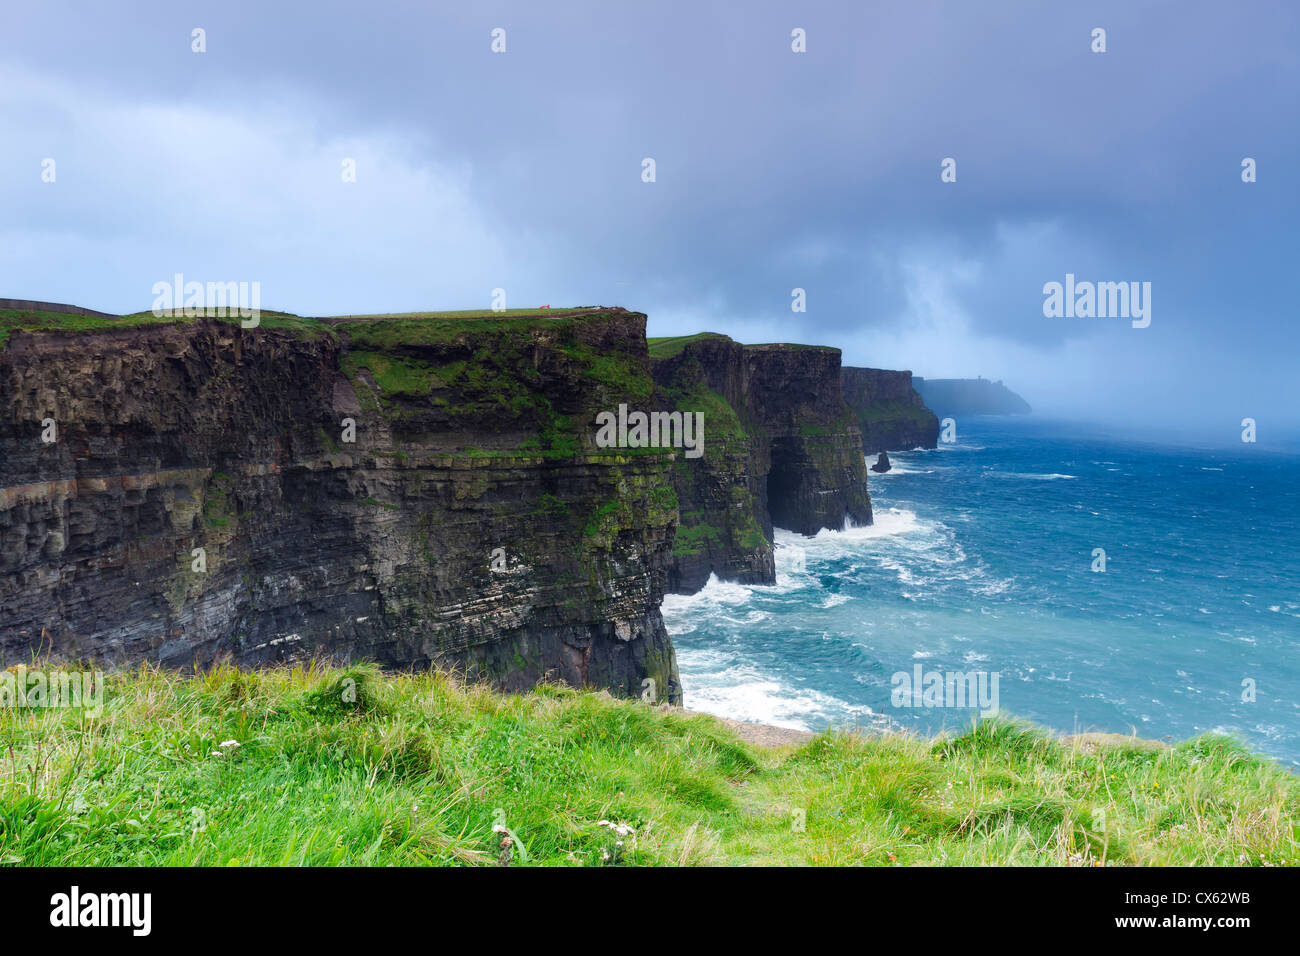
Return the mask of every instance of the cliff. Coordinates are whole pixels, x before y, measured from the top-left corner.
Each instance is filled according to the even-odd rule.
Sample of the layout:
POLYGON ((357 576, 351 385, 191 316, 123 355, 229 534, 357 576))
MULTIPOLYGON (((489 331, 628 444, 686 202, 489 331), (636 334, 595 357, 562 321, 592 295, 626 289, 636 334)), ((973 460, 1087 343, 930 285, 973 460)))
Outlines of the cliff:
POLYGON ((694 336, 650 340, 657 404, 704 413, 708 446, 701 459, 677 459, 672 477, 680 506, 680 521, 669 574, 669 590, 688 593, 698 590, 713 572, 723 579, 769 584, 775 581, 772 545, 774 525, 806 534, 851 523, 870 524, 871 510, 861 436, 839 389, 839 350, 796 345, 742 345, 725 336, 708 333, 694 336))
POLYGON ((995 382, 981 378, 973 379, 924 379, 916 376, 914 383, 924 402, 940 416, 1030 414, 1031 408, 1024 399, 1004 386, 1001 381, 995 382))
POLYGON ((596 414, 624 402, 644 407, 653 390, 641 315, 618 308, 565 313, 446 314, 404 319, 313 320, 264 312, 260 328, 245 330, 235 320, 158 318, 145 314, 118 319, 16 310, 0 313, 0 654, 9 662, 40 652, 109 662, 147 659, 177 666, 205 665, 225 656, 242 666, 309 658, 367 658, 398 666, 440 663, 514 691, 548 677, 636 696, 650 677, 661 700, 680 701, 674 653, 658 612, 670 565, 677 514, 667 450, 597 448, 591 427, 596 414))
POLYGON ((936 448, 939 430, 939 418, 928 408, 914 387, 912 372, 866 368, 842 367, 841 381, 845 402, 856 416, 862 435, 864 451, 870 456, 885 451, 904 451, 916 448, 936 448))
POLYGON ((872 520, 861 437, 853 415, 844 402, 840 385, 840 349, 799 345, 749 345, 744 351, 748 376, 746 396, 749 409, 760 420, 771 442, 772 467, 768 477, 768 506, 773 524, 810 536, 823 528, 840 529, 847 523, 866 525, 872 520))
POLYGON ((690 339, 688 344, 674 345, 682 340, 651 340, 652 373, 656 384, 656 401, 662 407, 703 412, 707 447, 703 457, 693 460, 682 457, 674 462, 673 483, 681 514, 668 576, 668 590, 688 594, 704 586, 712 572, 725 579, 766 585, 776 582, 770 517, 767 510, 767 476, 771 466, 770 444, 757 419, 749 413, 745 400, 745 365, 742 345, 724 336, 707 334, 690 339))

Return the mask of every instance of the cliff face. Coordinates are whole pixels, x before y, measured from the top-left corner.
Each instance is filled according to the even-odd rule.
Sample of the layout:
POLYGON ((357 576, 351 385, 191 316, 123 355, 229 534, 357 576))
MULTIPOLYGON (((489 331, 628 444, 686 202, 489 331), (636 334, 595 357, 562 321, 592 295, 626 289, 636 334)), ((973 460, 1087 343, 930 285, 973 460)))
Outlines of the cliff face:
POLYGON ((674 654, 658 610, 665 587, 677 517, 669 452, 598 449, 593 440, 595 414, 624 402, 644 406, 652 392, 642 315, 615 309, 566 316, 347 322, 267 321, 253 330, 210 319, 33 333, 14 330, 0 347, 0 653, 10 662, 34 650, 104 661, 156 660, 176 666, 204 665, 224 655, 245 666, 299 659, 364 657, 395 665, 449 664, 510 690, 550 677, 639 696, 648 677, 660 699, 680 700, 674 654), (42 441, 44 419, 55 420, 56 441, 42 441))
POLYGON ((912 372, 850 367, 842 367, 841 382, 845 401, 856 416, 862 435, 864 450, 869 456, 884 451, 904 451, 919 447, 937 448, 939 419, 926 405, 914 387, 912 372))
POLYGON ((1005 387, 1000 380, 996 382, 984 379, 924 379, 917 377, 914 383, 924 402, 942 416, 1029 414, 1032 408, 1022 397, 1005 387))
POLYGON ((852 523, 869 524, 872 518, 861 437, 839 391, 839 350, 791 345, 743 346, 722 335, 706 335, 653 341, 651 351, 657 402, 667 407, 704 412, 706 449, 702 459, 678 459, 672 476, 682 512, 668 581, 671 590, 689 593, 702 587, 712 572, 725 579, 774 584, 773 525, 807 534, 852 523))
POLYGON ((726 336, 700 336, 681 349, 652 349, 652 368, 656 386, 656 404, 660 407, 703 412, 706 441, 704 455, 697 459, 678 458, 674 463, 673 480, 681 515, 668 576, 668 589, 681 594, 700 590, 713 572, 723 579, 762 584, 775 583, 771 525, 767 510, 767 478, 771 465, 770 443, 758 420, 748 411, 745 398, 747 378, 742 346, 726 336))
POLYGON ((748 377, 746 402, 771 439, 772 468, 768 480, 768 508, 774 524, 809 536, 824 528, 840 529, 848 522, 860 525, 872 523, 871 506, 867 489, 864 451, 854 417, 844 402, 840 385, 840 353, 839 349, 793 345, 760 345, 744 347, 748 377))

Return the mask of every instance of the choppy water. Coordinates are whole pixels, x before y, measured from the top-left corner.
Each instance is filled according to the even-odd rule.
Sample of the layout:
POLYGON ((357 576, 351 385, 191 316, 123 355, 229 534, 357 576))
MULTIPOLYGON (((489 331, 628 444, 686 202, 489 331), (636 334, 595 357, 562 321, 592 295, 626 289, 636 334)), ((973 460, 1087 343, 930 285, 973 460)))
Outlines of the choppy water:
POLYGON ((777 585, 768 588, 713 581, 698 595, 667 597, 662 611, 678 651, 687 706, 719 715, 816 730, 832 725, 894 725, 928 731, 969 724, 972 710, 892 707, 890 675, 921 664, 928 670, 998 672, 1001 710, 1061 730, 1102 730, 1178 740, 1206 730, 1230 730, 1294 767, 1300 758, 1300 453, 1249 445, 1208 450, 1116 440, 1070 425, 1030 420, 965 420, 957 445, 893 455, 894 471, 870 478, 876 524, 808 538, 777 530, 777 585), (1094 548, 1106 549, 1106 572, 1092 572, 1094 548), (1242 701, 1246 678, 1255 680, 1256 700, 1242 701))

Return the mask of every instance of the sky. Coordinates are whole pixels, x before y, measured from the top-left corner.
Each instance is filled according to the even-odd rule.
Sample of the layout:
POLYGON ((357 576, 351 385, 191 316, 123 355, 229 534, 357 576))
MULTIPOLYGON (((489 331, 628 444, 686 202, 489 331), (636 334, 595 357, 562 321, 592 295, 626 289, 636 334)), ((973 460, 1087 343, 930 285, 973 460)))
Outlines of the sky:
POLYGON ((1233 437, 1245 416, 1256 419, 1261 440, 1300 428, 1295 260, 1300 249, 1300 5, 1288 2, 788 2, 252 3, 7 4, 0 22, 0 296, 68 302, 117 313, 149 309, 157 281, 259 281, 262 307, 313 315, 489 307, 498 287, 510 306, 614 304, 646 312, 651 336, 720 331, 746 342, 791 341, 840 346, 845 364, 911 369, 920 376, 1000 378, 1046 415, 1233 437), (1151 321, 1044 316, 1044 283, 1077 281, 1151 283, 1151 321), (804 289, 806 312, 792 312, 792 289, 804 289), (1255 160, 1256 182, 1241 181, 1244 158, 1255 160), (940 178, 946 158, 955 159, 956 181, 940 178), (1105 29, 1105 52, 1094 52, 1094 29, 1105 29), (505 52, 493 52, 493 30, 504 30, 505 52), (643 181, 644 159, 655 160, 654 182, 643 181), (355 162, 355 182, 344 182, 343 161, 355 162), (54 159, 54 182, 43 181, 44 160, 54 159))

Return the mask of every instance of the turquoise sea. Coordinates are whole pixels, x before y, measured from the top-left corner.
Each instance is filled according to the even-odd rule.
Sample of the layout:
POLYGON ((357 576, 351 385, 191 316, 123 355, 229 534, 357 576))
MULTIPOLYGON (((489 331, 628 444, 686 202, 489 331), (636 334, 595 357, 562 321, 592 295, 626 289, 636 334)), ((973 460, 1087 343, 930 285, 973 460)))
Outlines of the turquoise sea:
POLYGON ((1300 449, 1244 444, 1210 449, 1121 438, 1087 426, 1036 419, 965 419, 955 444, 891 455, 894 471, 870 478, 875 524, 807 537, 777 529, 777 585, 751 586, 713 580, 696 596, 668 596, 662 610, 678 651, 687 707, 720 715, 815 730, 833 726, 904 727, 926 732, 969 725, 974 710, 893 706, 891 675, 914 670, 997 673, 1000 711, 1060 730, 1100 730, 1175 741, 1208 730, 1231 731, 1290 766, 1300 766, 1300 449), (1097 547, 1105 550, 1105 572, 1093 571, 1097 547))

